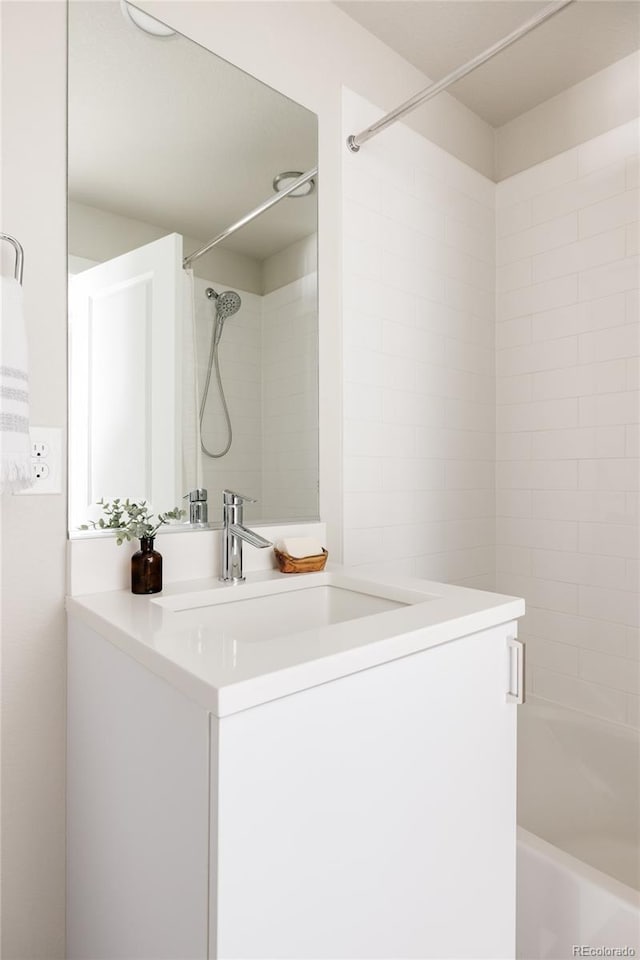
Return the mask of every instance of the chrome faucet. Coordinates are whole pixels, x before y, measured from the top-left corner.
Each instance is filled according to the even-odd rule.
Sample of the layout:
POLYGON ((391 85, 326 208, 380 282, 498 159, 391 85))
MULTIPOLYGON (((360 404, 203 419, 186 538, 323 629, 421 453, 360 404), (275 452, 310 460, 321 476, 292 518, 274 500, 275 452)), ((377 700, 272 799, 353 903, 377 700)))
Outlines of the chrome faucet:
POLYGON ((223 497, 222 566, 222 570, 220 579, 224 582, 239 583, 245 580, 243 573, 243 541, 255 547, 263 549, 272 546, 272 543, 243 525, 243 502, 257 502, 254 498, 248 497, 229 490, 223 490, 223 497))

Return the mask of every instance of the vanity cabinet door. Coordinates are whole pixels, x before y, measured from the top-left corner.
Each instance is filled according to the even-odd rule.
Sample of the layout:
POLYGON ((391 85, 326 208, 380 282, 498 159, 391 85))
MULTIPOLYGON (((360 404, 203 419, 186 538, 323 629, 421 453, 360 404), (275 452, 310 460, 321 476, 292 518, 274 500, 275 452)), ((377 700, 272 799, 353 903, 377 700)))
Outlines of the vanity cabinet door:
POLYGON ((372 668, 221 720, 213 765, 218 765, 216 883, 212 884, 212 915, 217 914, 216 949, 210 955, 221 958, 391 958, 513 958, 515 949, 516 707, 506 701, 509 673, 507 629, 504 625, 372 668))
POLYGON ((82 623, 70 617, 68 661, 67 948, 68 960, 203 960, 207 955, 208 928, 209 738, 208 713, 82 623))

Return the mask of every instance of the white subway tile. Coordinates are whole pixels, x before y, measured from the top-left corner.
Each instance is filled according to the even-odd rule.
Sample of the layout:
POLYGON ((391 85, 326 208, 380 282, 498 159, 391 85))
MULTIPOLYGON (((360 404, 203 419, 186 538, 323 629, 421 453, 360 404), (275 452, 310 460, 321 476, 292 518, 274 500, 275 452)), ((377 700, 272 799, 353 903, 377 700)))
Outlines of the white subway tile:
POLYGON ((497 523, 496 543, 502 544, 552 550, 577 550, 578 534, 578 524, 574 522, 549 520, 510 518, 500 518, 497 523))
POLYGON ((442 461, 416 457, 409 458, 405 457, 390 458, 386 457, 382 465, 382 486, 385 491, 423 491, 442 490, 445 485, 445 467, 442 461))
POLYGON ((496 465, 496 482, 498 490, 506 489, 551 490, 575 490, 578 482, 578 466, 576 462, 569 460, 547 461, 523 461, 500 461, 496 465))
POLYGON ((547 370, 559 370, 576 364, 578 359, 578 337, 569 337, 550 341, 541 341, 533 344, 504 349, 498 352, 496 358, 496 369, 499 376, 510 376, 547 370))
POLYGON ((632 190, 611 197, 580 210, 578 214, 578 229, 580 238, 588 238, 636 222, 640 217, 640 191, 632 190))
POLYGON ((541 667, 571 676, 578 676, 578 662, 579 652, 577 648, 566 644, 531 636, 526 639, 526 649, 527 663, 531 666, 541 667))
POLYGON ((532 374, 520 374, 515 376, 498 376, 496 383, 496 401, 498 405, 506 404, 523 403, 530 401, 532 398, 532 374))
POLYGON ((385 389, 382 395, 382 418, 386 423, 395 424, 410 424, 422 426, 443 426, 445 422, 444 407, 444 401, 436 397, 426 398, 424 395, 404 390, 395 390, 385 389))
POLYGON ((583 679, 630 693, 636 695, 640 695, 640 664, 624 658, 587 650, 582 650, 580 654, 579 673, 583 679))
POLYGON ((631 726, 637 729, 640 729, 640 698, 632 695, 627 695, 627 723, 631 726))
POLYGON ((558 551, 534 550, 532 554, 532 576, 583 585, 618 588, 624 585, 626 580, 626 563, 624 559, 617 557, 585 556, 579 553, 558 551))
POLYGON ((531 258, 515 261, 496 268, 496 290, 500 293, 528 286, 533 282, 532 263, 531 258))
MULTIPOLYGON (((497 295, 496 300, 496 318, 500 321, 531 314, 569 305, 578 301, 578 276, 571 275, 546 281, 497 295)), ((614 282, 601 280, 601 286, 605 286, 607 282, 614 282)))
POLYGON ((592 268, 579 274, 579 300, 585 300, 594 299, 618 292, 637 289, 639 281, 640 257, 626 257, 625 258, 600 267, 592 268))
POLYGON ((382 388, 365 384, 351 382, 347 381, 344 386, 344 414, 346 418, 354 420, 371 420, 378 421, 382 420, 382 388))
POLYGON ((623 625, 599 620, 595 620, 551 611, 530 605, 522 625, 526 632, 543 638, 581 647, 586 649, 599 650, 616 655, 623 655, 627 647, 627 634, 628 628, 623 625))
MULTIPOLYGON (((560 491, 534 491, 533 496, 533 515, 553 519, 579 520, 586 523, 621 524, 631 524, 637 522, 637 510, 631 509, 624 492, 604 490, 581 490, 570 494, 560 491)), ((593 552, 607 553, 607 550, 597 550, 593 552)))
POLYGON ((546 161, 538 164, 497 184, 496 191, 496 204, 498 209, 514 205, 515 203, 524 201, 577 178, 578 174, 578 151, 576 147, 546 161))
POLYGON ((498 350, 531 343, 531 318, 526 316, 500 322, 496 324, 495 343, 497 351, 498 350))
POLYGON ((549 400, 576 397, 581 394, 581 378, 580 374, 581 368, 573 366, 532 374, 532 399, 537 400, 545 399, 549 400))
POLYGON ((634 256, 640 254, 640 223, 637 222, 626 226, 626 256, 634 256))
POLYGON ((583 397, 579 399, 579 423, 584 426, 601 426, 636 423, 640 420, 640 410, 638 402, 638 396, 636 392, 628 391, 629 392, 611 393, 594 396, 583 397))
POLYGON ((503 573, 498 577, 499 588, 511 595, 524 597, 526 603, 565 613, 577 613, 579 586, 552 580, 539 579, 534 577, 521 576, 511 573, 503 573))
POLYGON ((352 348, 360 349, 365 348, 373 352, 381 352, 381 339, 382 319, 353 310, 345 310, 343 312, 343 326, 344 342, 347 354, 349 356, 352 348))
POLYGON ((639 621, 639 598, 637 592, 631 593, 619 590, 594 587, 585 587, 579 586, 579 613, 584 616, 599 619, 609 620, 631 626, 637 626, 639 621))
POLYGON ((497 240, 496 247, 496 264, 501 266, 548 251, 555 248, 559 248, 578 240, 578 214, 570 213, 561 217, 539 224, 521 232, 497 240))
POLYGON ((554 427, 561 428, 577 427, 578 423, 578 399, 568 399, 540 400, 526 404, 506 405, 498 407, 496 411, 496 422, 498 431, 509 431, 546 430, 554 427))
POLYGON ((499 239, 511 234, 522 232, 531 226, 533 222, 532 217, 532 200, 525 200, 506 206, 499 206, 496 211, 496 234, 499 239))
POLYGON ((579 489, 583 490, 620 491, 636 491, 640 488, 639 483, 640 478, 639 461, 626 459, 611 459, 609 460, 588 460, 580 462, 578 467, 579 489))
POLYGON ((626 257, 626 235, 624 226, 574 243, 534 256, 532 264, 533 282, 538 282, 596 267, 626 257))
POLYGON ((591 715, 612 721, 624 722, 627 710, 625 695, 621 692, 539 667, 534 667, 533 690, 536 696, 591 715))
POLYGON ((640 345, 640 331, 634 324, 627 324, 623 326, 583 334, 578 337, 578 351, 580 363, 592 363, 621 358, 632 358, 638 356, 640 345))
POLYGON ((445 486, 451 490, 470 489, 492 489, 495 484, 495 467, 494 462, 453 460, 445 463, 445 486))
POLYGON ((640 156, 633 157, 629 157, 625 162, 626 180, 626 188, 627 190, 640 188, 640 156))
POLYGON ((348 565, 357 565, 368 563, 381 562, 385 560, 383 541, 383 528, 362 528, 358 529, 344 529, 344 563, 348 565))
POLYGON ((532 437, 532 448, 531 455, 533 460, 570 460, 587 458, 596 456, 596 442, 595 429, 553 429, 536 431, 532 437))
POLYGON ((382 489, 382 458, 345 455, 343 461, 343 477, 344 489, 349 492, 360 491, 373 491, 382 489))
POLYGON ((499 461, 521 461, 531 459, 532 437, 532 433, 499 433, 496 437, 496 459, 499 461))
POLYGON ((345 420, 344 427, 344 447, 345 453, 354 456, 389 457, 412 457, 415 450, 415 428, 411 426, 349 420, 345 420))
POLYGON ((640 458, 640 428, 636 424, 625 427, 625 451, 624 456, 635 459, 640 458))
POLYGON ((619 160, 613 164, 548 191, 533 198, 532 202, 532 223, 540 223, 588 206, 614 195, 625 191, 625 161, 619 160))
POLYGON ((592 397, 599 394, 618 394, 624 392, 628 382, 628 370, 627 361, 623 359, 617 359, 581 365, 577 369, 577 379, 578 395, 585 397, 592 397))
POLYGON ((622 325, 628 322, 627 312, 628 310, 627 301, 632 292, 621 292, 589 301, 584 301, 578 305, 578 329, 579 333, 601 330, 622 325))
POLYGON ((579 529, 579 549, 586 554, 596 554, 636 559, 640 554, 640 530, 636 524, 596 523, 581 522, 579 529))
POLYGON ((532 572, 531 554, 532 552, 529 548, 513 546, 499 545, 496 548, 496 570, 500 572, 522 576, 531 576, 532 572))
POLYGON ((572 304, 570 305, 534 314, 531 319, 532 341, 561 339, 576 334, 580 331, 580 304, 572 304))
POLYGON ((496 493, 497 504, 496 507, 496 513, 498 517, 506 518, 510 517, 521 518, 526 518, 532 516, 532 492, 528 490, 516 489, 498 489, 496 493))
POLYGON ((606 167, 615 162, 626 158, 638 153, 639 147, 639 120, 632 120, 586 142, 578 147, 578 170, 580 176, 589 174, 595 170, 606 167))

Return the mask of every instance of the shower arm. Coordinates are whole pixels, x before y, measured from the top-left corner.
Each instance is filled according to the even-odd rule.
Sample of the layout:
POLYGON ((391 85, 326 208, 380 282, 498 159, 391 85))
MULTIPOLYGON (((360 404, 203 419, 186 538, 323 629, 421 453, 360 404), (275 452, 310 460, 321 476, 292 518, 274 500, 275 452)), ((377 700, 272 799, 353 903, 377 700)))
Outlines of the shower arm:
POLYGON ((316 166, 299 177, 284 189, 280 190, 260 205, 221 232, 205 245, 183 259, 183 268, 188 269, 192 263, 208 252, 219 243, 231 236, 298 189, 316 178, 319 170, 316 166))
POLYGON ((559 2, 547 4, 544 8, 513 31, 466 63, 423 90, 356 135, 350 135, 347 139, 347 146, 351 152, 357 153, 363 144, 441 92, 473 71, 569 5, 576 0, 561 0, 559 2))

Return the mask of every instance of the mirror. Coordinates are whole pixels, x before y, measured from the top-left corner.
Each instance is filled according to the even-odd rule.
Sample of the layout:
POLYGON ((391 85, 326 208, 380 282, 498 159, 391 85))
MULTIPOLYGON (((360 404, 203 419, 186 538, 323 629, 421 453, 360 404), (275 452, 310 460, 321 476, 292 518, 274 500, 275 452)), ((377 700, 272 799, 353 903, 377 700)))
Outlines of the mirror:
MULTIPOLYGON (((227 487, 256 498, 244 515, 252 523, 316 519, 318 515, 317 178, 297 196, 286 197, 183 270, 183 260, 275 194, 274 179, 287 186, 292 172, 305 172, 317 166, 317 118, 314 114, 190 40, 171 31, 160 37, 134 24, 135 8, 115 0, 77 0, 69 5, 68 164, 69 352, 70 418, 69 457, 69 535, 100 514, 96 501, 118 497, 149 501, 157 513, 177 506, 189 491, 203 486, 208 492, 209 522, 220 521, 222 490, 227 487)), ((143 14, 143 26, 162 24, 143 14)))

